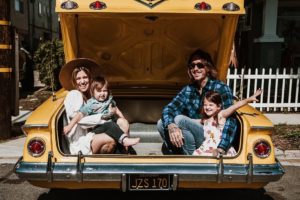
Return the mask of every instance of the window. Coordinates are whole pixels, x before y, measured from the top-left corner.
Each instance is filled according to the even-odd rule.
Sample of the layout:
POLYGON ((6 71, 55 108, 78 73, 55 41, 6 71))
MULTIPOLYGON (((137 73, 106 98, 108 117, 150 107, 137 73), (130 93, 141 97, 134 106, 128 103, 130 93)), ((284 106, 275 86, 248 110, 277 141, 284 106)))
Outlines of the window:
POLYGON ((45 12, 48 18, 50 15, 49 6, 45 6, 45 12))
POLYGON ((15 0, 15 11, 22 13, 24 13, 24 4, 23 0, 15 0))
POLYGON ((244 27, 244 30, 248 31, 251 30, 252 24, 252 6, 247 6, 249 7, 245 7, 246 11, 246 15, 244 27))
POLYGON ((42 6, 41 2, 38 2, 38 15, 41 16, 42 16, 42 6))

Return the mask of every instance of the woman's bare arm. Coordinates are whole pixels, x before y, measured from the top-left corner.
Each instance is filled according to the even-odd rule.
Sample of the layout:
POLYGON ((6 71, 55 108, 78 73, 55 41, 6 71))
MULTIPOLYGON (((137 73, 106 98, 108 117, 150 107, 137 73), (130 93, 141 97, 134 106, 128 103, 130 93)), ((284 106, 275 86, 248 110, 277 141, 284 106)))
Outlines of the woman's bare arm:
POLYGON ((72 119, 68 125, 64 127, 64 134, 66 134, 66 135, 71 131, 75 124, 79 122, 84 116, 84 114, 80 112, 78 112, 72 119))

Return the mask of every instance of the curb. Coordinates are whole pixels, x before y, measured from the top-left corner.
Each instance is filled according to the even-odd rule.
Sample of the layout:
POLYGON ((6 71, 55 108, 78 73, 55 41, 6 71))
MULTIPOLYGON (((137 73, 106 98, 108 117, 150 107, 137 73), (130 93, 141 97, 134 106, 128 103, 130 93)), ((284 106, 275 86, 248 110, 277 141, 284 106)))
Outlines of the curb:
POLYGON ((0 162, 1 164, 6 163, 10 163, 8 164, 15 163, 16 163, 20 156, 21 157, 23 153, 24 144, 26 139, 26 136, 23 136, 16 139, 13 139, 0 143, 0 162))
POLYGON ((18 123, 25 122, 27 118, 31 113, 33 111, 25 110, 20 110, 20 114, 17 116, 13 116, 11 117, 11 121, 12 125, 16 123, 18 123))
POLYGON ((275 148, 275 155, 276 157, 280 162, 283 166, 300 166, 300 150, 287 150, 283 151, 279 149, 275 148))

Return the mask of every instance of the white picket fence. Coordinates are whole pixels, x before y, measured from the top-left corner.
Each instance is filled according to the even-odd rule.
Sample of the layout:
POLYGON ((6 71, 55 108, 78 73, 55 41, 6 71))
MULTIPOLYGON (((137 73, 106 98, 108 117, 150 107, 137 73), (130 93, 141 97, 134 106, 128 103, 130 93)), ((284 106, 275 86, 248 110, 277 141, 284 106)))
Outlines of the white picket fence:
POLYGON ((246 98, 250 96, 259 88, 263 89, 263 94, 259 97, 260 102, 250 104, 255 107, 261 111, 268 112, 300 112, 300 96, 299 92, 300 72, 300 67, 296 69, 285 69, 287 68, 272 70, 271 68, 267 69, 264 68, 260 69, 236 69, 238 68, 228 70, 227 79, 227 83, 231 88, 233 90, 233 94, 241 99, 246 98))

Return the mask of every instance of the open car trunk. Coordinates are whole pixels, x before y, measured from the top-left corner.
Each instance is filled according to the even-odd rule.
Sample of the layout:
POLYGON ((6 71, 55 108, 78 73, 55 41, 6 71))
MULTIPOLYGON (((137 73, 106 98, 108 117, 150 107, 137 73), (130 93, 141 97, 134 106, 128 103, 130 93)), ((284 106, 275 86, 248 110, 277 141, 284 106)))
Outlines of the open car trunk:
MULTIPOLYGON (((90 3, 82 2, 80 9, 63 9, 57 6, 56 10, 60 17, 66 62, 76 58, 89 58, 95 60, 101 67, 92 69, 93 76, 102 75, 107 78, 118 107, 122 111, 126 118, 131 124, 131 137, 137 136, 142 138, 141 143, 136 148, 144 149, 142 155, 156 155, 162 155, 161 148, 162 140, 156 128, 157 121, 161 118, 162 110, 189 81, 187 70, 187 64, 190 54, 199 48, 210 54, 218 70, 218 78, 222 80, 226 79, 229 57, 239 15, 244 13, 243 5, 241 0, 240 10, 234 11, 224 11, 216 9, 204 10, 198 10, 194 8, 197 1, 162 1, 154 7, 150 8, 147 0, 142 3, 125 0, 107 2, 106 7, 99 10, 85 9, 90 3), (158 142, 154 146, 160 147, 154 150, 150 148, 148 144, 154 141, 158 142), (143 123, 149 125, 136 126, 132 123, 143 123)), ((68 88, 71 78, 71 72, 70 76, 60 77, 63 88, 68 88)), ((215 8, 222 6, 214 1, 210 1, 210 5, 215 8)), ((63 130, 59 128, 59 136, 63 130)), ((153 1, 154 5, 159 1, 153 1)))
MULTIPOLYGON (((93 59, 100 65, 100 69, 93 69, 93 76, 102 75, 107 78, 111 86, 113 95, 117 101, 118 105, 130 122, 156 123, 161 116, 162 109, 189 80, 187 72, 187 61, 189 56, 195 49, 200 48, 210 53, 218 69, 219 79, 225 80, 228 66, 229 57, 238 18, 241 11, 227 14, 214 14, 203 11, 180 13, 176 10, 165 12, 146 9, 152 12, 124 12, 111 9, 107 6, 108 11, 86 12, 71 12, 59 10, 59 14, 61 22, 66 61, 81 57, 93 59)), ((71 77, 63 77, 70 82, 71 77)), ((172 1, 166 1, 160 5, 169 3, 172 1)), ((192 5, 191 1, 186 3, 192 5)), ((64 86, 64 79, 62 85, 64 86)))

